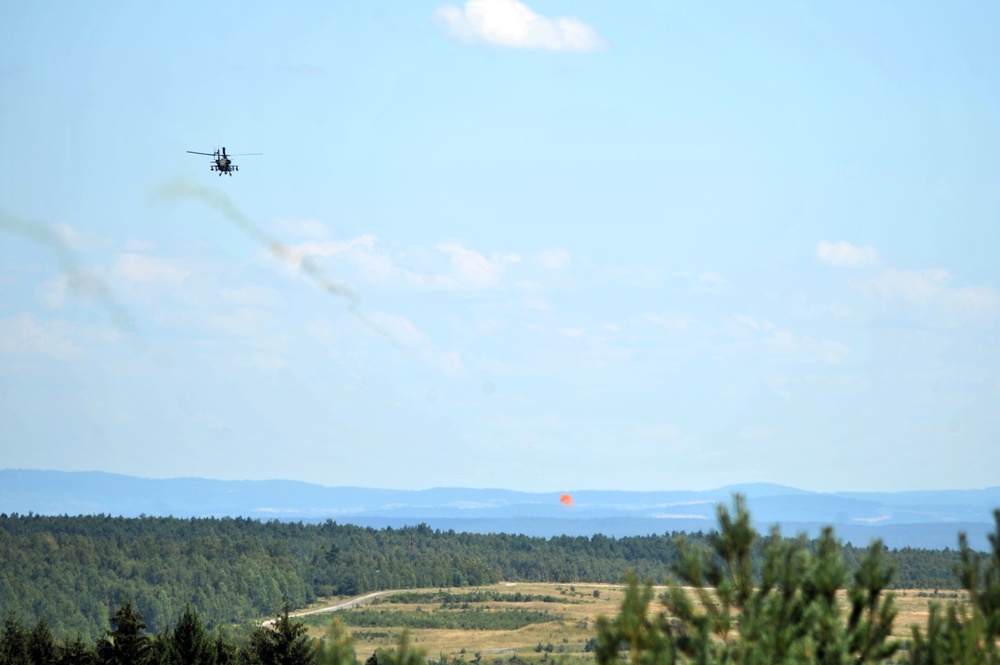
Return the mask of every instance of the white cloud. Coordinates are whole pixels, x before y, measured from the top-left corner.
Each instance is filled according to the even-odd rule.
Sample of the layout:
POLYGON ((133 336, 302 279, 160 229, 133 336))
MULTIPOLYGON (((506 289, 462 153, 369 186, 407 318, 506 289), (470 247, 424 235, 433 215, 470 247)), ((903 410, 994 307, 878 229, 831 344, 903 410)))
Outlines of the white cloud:
POLYGON ((297 219, 285 218, 281 218, 274 221, 272 225, 279 233, 293 235, 303 238, 327 238, 329 235, 329 231, 325 224, 318 220, 310 218, 301 218, 297 219))
POLYGON ((910 270, 889 268, 868 280, 868 284, 882 297, 888 299, 899 298, 914 305, 924 305, 944 292, 951 277, 948 271, 944 269, 910 270))
POLYGON ((240 305, 255 306, 264 306, 273 304, 279 300, 279 295, 277 291, 268 287, 247 286, 243 287, 228 289, 220 289, 220 294, 223 299, 228 302, 240 305))
POLYGON ((208 317, 207 322, 216 330, 233 336, 247 336, 254 335, 271 325, 274 319, 270 312, 253 307, 243 306, 231 312, 221 313, 208 317))
POLYGON ((991 315, 1000 312, 1000 294, 993 288, 986 286, 952 286, 953 277, 949 271, 941 268, 916 270, 887 268, 866 281, 864 285, 885 300, 900 300, 918 307, 938 306, 965 315, 991 315))
POLYGON ((492 257, 488 259, 477 251, 465 248, 460 243, 438 243, 437 248, 449 256, 453 277, 459 285, 470 287, 488 287, 496 285, 499 281, 507 265, 521 262, 521 258, 517 254, 494 252, 492 257))
POLYGON ((263 371, 278 371, 286 369, 287 363, 282 355, 271 353, 255 353, 250 356, 248 361, 251 366, 263 371))
POLYGON ((816 251, 817 256, 822 262, 835 267, 857 267, 877 264, 880 259, 877 250, 870 246, 856 246, 843 241, 831 243, 824 241, 819 241, 816 251))
POLYGON ((416 326, 405 316, 383 312, 373 312, 368 316, 379 329, 384 331, 394 340, 408 346, 425 346, 429 340, 425 334, 418 330, 416 326))
POLYGON ((542 296, 531 294, 520 299, 519 306, 524 309, 539 312, 547 312, 552 310, 552 306, 548 299, 542 296))
POLYGON ((150 252, 156 249, 155 242, 133 238, 125 241, 122 248, 127 252, 135 252, 139 253, 146 252, 150 252))
POLYGON ((770 322, 743 315, 733 315, 736 337, 749 335, 752 340, 751 345, 783 355, 797 357, 807 361, 841 364, 851 352, 849 345, 833 340, 816 338, 776 327, 770 322))
POLYGON ((468 0, 462 8, 452 5, 442 5, 434 13, 434 18, 444 24, 452 38, 463 43, 472 44, 481 43, 505 47, 562 51, 592 51, 606 48, 606 43, 597 34, 594 28, 571 16, 543 17, 518 0, 468 0))
POLYGON ((597 285, 603 286, 608 285, 619 285, 640 288, 662 288, 667 281, 668 273, 661 268, 644 264, 633 264, 625 266, 615 266, 598 270, 593 277, 593 282, 597 285))
POLYGON ((49 308, 55 309, 65 305, 70 295, 80 296, 104 302, 106 304, 114 305, 107 288, 97 274, 80 269, 75 271, 56 275, 44 281, 37 287, 36 291, 41 301, 49 308))
MULTIPOLYGON (((393 252, 379 247, 377 237, 367 234, 352 239, 302 243, 280 246, 280 257, 294 267, 299 267, 305 259, 312 257, 328 258, 339 257, 356 267, 361 278, 367 281, 381 284, 392 283, 423 289, 442 290, 471 290, 492 288, 497 286, 509 265, 521 263, 522 259, 517 253, 494 251, 489 256, 454 241, 437 243, 435 253, 419 247, 406 249, 402 254, 418 264, 411 267, 401 266, 393 252), (442 255, 448 260, 448 267, 443 269, 440 262, 442 255)), ((550 265, 570 260, 567 252, 565 258, 558 253, 563 250, 552 250, 552 254, 544 254, 550 265)))
POLYGON ((544 268, 548 270, 558 270, 568 266, 572 263, 572 258, 568 251, 560 248, 553 248, 539 251, 535 255, 536 261, 544 268))
POLYGON ((701 293, 708 292, 721 292, 727 285, 726 279, 721 275, 713 271, 706 271, 700 273, 678 272, 675 276, 683 280, 683 289, 688 291, 701 293))
POLYGON ((42 282, 38 287, 36 291, 41 301, 48 307, 53 309, 61 307, 65 304, 69 290, 69 274, 63 273, 52 277, 42 282))
POLYGON ((434 349, 427 349, 423 354, 424 360, 429 364, 435 367, 443 373, 450 376, 457 376, 461 374, 463 369, 463 365, 460 354, 454 351, 450 352, 439 351, 434 349))
POLYGON ((562 335, 571 339, 578 339, 582 337, 585 333, 585 329, 578 327, 568 327, 566 328, 560 328, 555 331, 561 335, 562 335))
POLYGON ((637 440, 644 442, 658 442, 662 443, 679 441, 683 439, 683 431, 675 425, 667 423, 657 423, 649 426, 641 425, 637 425, 634 432, 637 440))
POLYGON ((693 317, 685 314, 670 313, 664 314, 650 314, 646 315, 646 320, 651 324, 669 329, 669 330, 682 331, 686 332, 691 330, 696 321, 693 317))
POLYGON ((340 336, 340 330, 331 322, 324 320, 317 320, 305 326, 305 330, 309 335, 322 344, 330 346, 336 343, 340 336))
POLYGON ((288 260, 297 265, 305 258, 311 256, 317 256, 325 258, 347 254, 359 248, 371 250, 377 242, 377 238, 369 233, 355 238, 344 240, 332 240, 320 242, 311 241, 294 245, 282 245, 288 260))
POLYGON ((53 232, 64 247, 74 251, 82 251, 108 249, 114 244, 111 241, 92 233, 85 232, 81 232, 66 222, 58 222, 52 226, 53 232))
POLYGON ((73 327, 65 321, 40 321, 32 313, 23 312, 12 317, 0 319, 0 352, 13 355, 18 354, 35 353, 55 358, 66 358, 78 355, 84 350, 72 340, 73 327))
POLYGON ((114 268, 116 274, 132 282, 162 283, 177 284, 190 275, 190 271, 181 267, 169 260, 136 253, 124 253, 117 256, 114 268))
POLYGON ((762 440, 772 438, 776 433, 776 429, 773 427, 759 426, 743 426, 740 431, 740 437, 745 439, 756 440, 762 440))
POLYGON ((442 351, 431 344, 429 336, 419 330, 413 322, 405 316, 379 311, 371 314, 370 318, 373 324, 383 331, 395 342, 408 348, 419 360, 449 376, 457 376, 462 372, 463 366, 460 353, 452 351, 442 351))

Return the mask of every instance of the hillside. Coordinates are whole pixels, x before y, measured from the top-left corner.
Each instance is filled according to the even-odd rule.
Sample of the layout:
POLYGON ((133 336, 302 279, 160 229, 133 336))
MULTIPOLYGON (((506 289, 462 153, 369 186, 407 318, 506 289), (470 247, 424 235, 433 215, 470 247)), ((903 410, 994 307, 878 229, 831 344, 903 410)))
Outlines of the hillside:
POLYGON ((205 517, 242 517, 310 522, 334 521, 378 528, 425 524, 437 529, 471 533, 505 533, 544 537, 564 535, 621 537, 712 529, 715 506, 739 492, 747 497, 758 529, 765 530, 777 523, 787 536, 802 532, 814 537, 825 524, 834 526, 842 540, 862 546, 879 537, 890 547, 955 548, 959 530, 967 533, 972 547, 985 551, 994 508, 1000 506, 1000 487, 972 490, 950 490, 892 493, 818 493, 772 484, 747 484, 704 491, 668 490, 657 492, 571 490, 573 506, 562 505, 559 492, 530 493, 499 489, 441 488, 421 490, 396 490, 350 487, 328 487, 295 481, 229 481, 189 478, 147 479, 106 473, 0 470, 0 513, 32 513, 46 515, 83 515, 205 517))

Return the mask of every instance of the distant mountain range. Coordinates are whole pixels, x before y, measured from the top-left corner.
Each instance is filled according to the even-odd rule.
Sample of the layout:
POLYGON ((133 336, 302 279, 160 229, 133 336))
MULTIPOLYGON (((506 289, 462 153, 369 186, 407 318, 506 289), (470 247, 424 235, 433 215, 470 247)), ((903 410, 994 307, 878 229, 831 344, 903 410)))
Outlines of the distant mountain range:
POLYGON ((423 490, 394 490, 348 487, 328 487, 296 481, 229 481, 191 478, 149 479, 99 472, 66 472, 0 469, 0 513, 57 515, 106 514, 115 516, 234 517, 312 522, 329 520, 379 528, 425 523, 435 529, 480 533, 510 533, 544 537, 605 535, 613 537, 713 530, 716 504, 730 502, 734 493, 743 493, 756 525, 762 531, 776 523, 786 535, 804 532, 814 537, 824 525, 832 525, 841 541, 864 545, 879 537, 890 547, 955 548, 959 531, 966 532, 974 549, 988 549, 988 534, 994 530, 993 510, 1000 507, 1000 487, 972 490, 818 493, 772 484, 735 485, 707 491, 667 491, 649 492, 584 490, 572 492, 572 506, 561 502, 559 493, 534 493, 497 489, 438 488, 423 490))

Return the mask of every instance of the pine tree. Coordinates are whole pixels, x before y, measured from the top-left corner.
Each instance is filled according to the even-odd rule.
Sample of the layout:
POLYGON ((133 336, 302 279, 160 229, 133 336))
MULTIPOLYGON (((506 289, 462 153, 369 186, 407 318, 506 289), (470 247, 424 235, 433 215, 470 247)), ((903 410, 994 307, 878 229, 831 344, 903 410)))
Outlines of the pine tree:
POLYGON ((286 603, 281 614, 277 616, 270 627, 260 629, 252 635, 250 648, 253 653, 248 662, 264 665, 313 665, 316 654, 316 647, 307 635, 304 623, 291 620, 289 616, 290 606, 286 603))
POLYGON ((343 627, 339 619, 335 618, 320 645, 317 658, 317 665, 357 665, 357 660, 352 638, 343 627))
POLYGON ((59 658, 58 647, 50 627, 45 619, 39 619, 35 626, 27 635, 27 646, 30 659, 33 665, 57 665, 59 658))
POLYGON ((194 610, 188 605, 179 620, 170 637, 172 662, 178 665, 216 665, 216 646, 206 632, 194 610))
POLYGON ((970 548, 965 533, 959 535, 961 562, 957 572, 959 579, 969 598, 969 606, 950 604, 942 614, 942 608, 936 603, 931 606, 925 635, 915 626, 910 650, 910 662, 914 665, 930 665, 940 663, 952 663, 958 665, 996 665, 1000 664, 1000 568, 1000 510, 995 510, 996 532, 989 536, 992 550, 985 558, 970 548))
POLYGON ((103 665, 148 665, 151 643, 149 636, 144 633, 147 626, 143 621, 143 615, 133 607, 131 601, 126 601, 109 620, 111 627, 107 632, 107 640, 99 650, 99 656, 103 665))
POLYGON ((719 532, 709 534, 703 547, 681 542, 681 559, 673 565, 675 579, 660 599, 663 608, 654 612, 650 610, 653 594, 651 581, 641 587, 632 575, 620 613, 614 620, 599 619, 596 654, 599 665, 613 665, 625 658, 633 665, 668 665, 676 663, 763 665, 818 663, 825 665, 880 663, 893 656, 899 645, 889 638, 896 613, 891 595, 884 591, 894 572, 885 565, 881 543, 874 543, 848 589, 851 611, 846 618, 841 615, 836 596, 845 579, 845 567, 832 531, 826 530, 812 553, 805 538, 783 539, 775 529, 764 543, 759 569, 755 568, 753 554, 757 538, 741 496, 736 496, 733 514, 723 505, 718 510, 719 532))
POLYGON ((0 633, 0 665, 30 665, 30 661, 28 649, 28 635, 23 624, 11 613, 4 621, 2 633, 0 633))

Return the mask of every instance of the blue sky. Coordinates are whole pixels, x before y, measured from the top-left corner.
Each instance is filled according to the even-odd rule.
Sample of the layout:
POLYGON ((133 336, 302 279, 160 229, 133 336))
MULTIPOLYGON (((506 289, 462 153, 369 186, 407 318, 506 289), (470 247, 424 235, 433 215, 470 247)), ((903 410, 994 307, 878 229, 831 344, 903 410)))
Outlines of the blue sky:
POLYGON ((13 3, 0 8, 0 440, 4 467, 110 471, 151 477, 284 478, 334 485, 410 488, 461 486, 533 490, 706 488, 762 480, 822 491, 984 487, 1000 483, 1000 218, 1000 6, 995 3, 709 3, 477 0, 455 3, 404 2, 228 3, 13 3), (218 177, 201 155, 222 146, 242 156, 238 175, 218 177))

